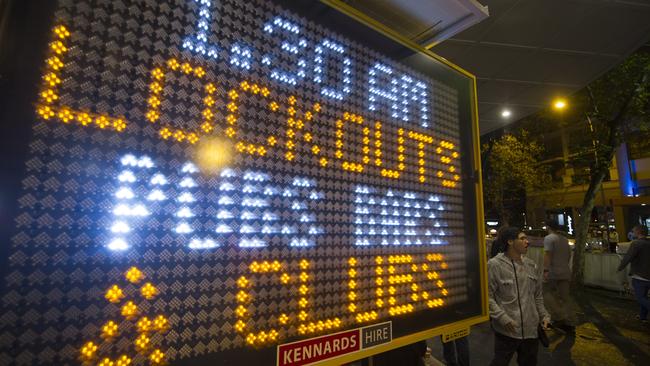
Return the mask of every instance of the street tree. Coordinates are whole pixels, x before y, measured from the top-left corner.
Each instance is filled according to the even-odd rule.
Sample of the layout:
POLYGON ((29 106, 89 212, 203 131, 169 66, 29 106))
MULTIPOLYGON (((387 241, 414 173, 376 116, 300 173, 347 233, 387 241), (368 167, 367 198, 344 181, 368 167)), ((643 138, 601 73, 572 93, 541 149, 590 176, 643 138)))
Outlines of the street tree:
POLYGON ((513 211, 520 212, 525 201, 525 194, 527 190, 541 188, 549 179, 546 170, 537 163, 543 151, 542 147, 536 142, 530 140, 528 133, 524 130, 519 130, 518 134, 505 134, 499 138, 493 139, 483 145, 482 150, 484 165, 483 171, 484 193, 484 200, 487 210, 496 212, 502 225, 510 225, 513 218, 513 211))
POLYGON ((646 132, 650 127, 650 53, 639 52, 634 54, 579 92, 572 98, 569 118, 575 123, 583 123, 591 137, 591 143, 581 148, 589 153, 575 154, 583 159, 586 155, 591 159, 589 173, 589 184, 584 196, 576 224, 576 243, 573 260, 573 283, 579 286, 583 285, 584 271, 584 252, 592 211, 598 194, 607 175, 617 148, 632 135, 646 132))

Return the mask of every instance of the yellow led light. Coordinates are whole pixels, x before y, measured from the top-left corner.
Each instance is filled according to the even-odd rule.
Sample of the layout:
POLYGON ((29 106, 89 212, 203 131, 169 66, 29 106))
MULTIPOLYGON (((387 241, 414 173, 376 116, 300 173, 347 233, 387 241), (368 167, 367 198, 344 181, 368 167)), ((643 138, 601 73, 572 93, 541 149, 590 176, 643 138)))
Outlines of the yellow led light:
POLYGON ((161 352, 158 348, 151 353, 150 357, 149 357, 152 363, 157 364, 161 363, 163 361, 164 357, 164 353, 162 352, 161 352))
POLYGON ((141 334, 141 335, 137 337, 135 341, 135 345, 137 349, 142 350, 146 349, 149 345, 150 341, 150 338, 145 334, 141 334))
POLYGON ((301 310, 298 315, 299 320, 303 321, 307 319, 308 315, 307 311, 301 310))
POLYGON ((356 305, 352 303, 353 304, 349 304, 348 306, 348 310, 351 312, 356 312, 356 305))
POLYGON ((350 269, 348 272, 348 276, 351 277, 355 277, 357 272, 356 271, 355 269, 350 269))
POLYGON ((301 298, 298 303, 300 307, 304 308, 305 307, 308 305, 308 302, 306 298, 301 298))
POLYGON ((113 285, 112 287, 108 289, 105 295, 105 298, 110 302, 115 303, 120 301, 124 296, 124 294, 122 290, 117 285, 113 285))
POLYGON ((234 327, 236 330, 240 332, 244 330, 245 328, 245 324, 242 320, 238 320, 235 324, 234 327))
POLYGON ((131 301, 129 301, 122 307, 121 312, 122 315, 128 318, 133 316, 137 314, 137 306, 131 301))
POLYGON ((348 283, 348 287, 351 289, 355 289, 356 287, 356 282, 354 280, 350 280, 348 283))
POLYGON ((58 97, 52 89, 48 89, 41 93, 41 97, 48 103, 50 103, 58 99, 58 97))
POLYGON ((141 293, 143 297, 147 299, 151 299, 155 297, 157 295, 158 291, 155 286, 154 287, 151 283, 147 283, 143 285, 143 286, 140 290, 141 293))
POLYGON ((200 78, 204 76, 206 73, 204 69, 199 66, 198 66, 193 69, 195 75, 200 78))
POLYGON ((63 121, 65 123, 67 123, 74 118, 74 117, 70 110, 66 108, 61 108, 59 111, 58 115, 59 119, 63 121))
POLYGON ((54 57, 49 58, 46 62, 50 68, 56 71, 63 67, 64 65, 61 61, 57 56, 52 56, 54 57))
POLYGON ((252 333, 250 333, 246 338, 246 342, 251 345, 253 345, 254 344, 256 340, 256 336, 252 333))
POLYGON ((131 364, 132 360, 128 356, 124 355, 122 355, 115 363, 116 366, 127 366, 131 364))
POLYGON ((307 273, 305 272, 301 272, 301 273, 299 277, 302 282, 306 282, 307 281, 309 277, 307 273))
POLYGON ((299 289, 299 293, 302 295, 306 295, 308 291, 308 287, 307 286, 303 284, 304 285, 301 285, 299 289))
POLYGON ((328 163, 328 160, 325 158, 321 158, 319 161, 320 165, 324 167, 326 167, 328 163))
POLYGON ((37 109, 37 113, 43 118, 47 120, 54 116, 55 114, 53 110, 48 106, 42 106, 38 108, 37 109))
POLYGON ((247 313, 247 309, 242 305, 240 305, 236 308, 235 312, 239 317, 243 317, 247 313))
POLYGON ((118 325, 114 322, 111 320, 106 323, 102 328, 102 335, 105 337, 109 338, 113 337, 117 335, 118 329, 118 325))
POLYGON ((168 321, 163 315, 159 315, 154 319, 153 324, 155 329, 159 331, 163 331, 167 329, 168 325, 168 321))
POLYGON ((290 280, 290 276, 287 273, 283 273, 281 277, 280 276, 280 280, 283 284, 287 284, 290 280))
POLYGON ((54 73, 48 73, 48 74, 44 76, 45 81, 50 85, 48 86, 54 87, 59 84, 61 83, 61 81, 59 77, 54 73))
POLYGON ((63 39, 66 38, 71 35, 70 34, 66 27, 62 25, 60 25, 54 28, 55 35, 56 34, 59 38, 63 39))
POLYGON ((103 358, 98 364, 98 366, 112 366, 114 365, 113 361, 108 358, 103 358))
POLYGON ((279 323, 285 325, 283 324, 287 324, 289 317, 285 314, 284 313, 280 315, 278 319, 279 323))
POLYGON ((130 282, 135 284, 142 280, 144 278, 144 274, 136 267, 130 267, 125 274, 125 278, 130 282))
POLYGON ((242 291, 239 291, 236 296, 238 302, 244 302, 248 300, 249 296, 246 292, 242 291))
POLYGON ((152 328, 152 323, 147 317, 143 317, 136 323, 137 327, 140 332, 147 332, 151 330, 152 328))
POLYGON ((98 348, 93 342, 87 342, 81 349, 81 353, 82 357, 87 358, 92 358, 95 354, 98 348))

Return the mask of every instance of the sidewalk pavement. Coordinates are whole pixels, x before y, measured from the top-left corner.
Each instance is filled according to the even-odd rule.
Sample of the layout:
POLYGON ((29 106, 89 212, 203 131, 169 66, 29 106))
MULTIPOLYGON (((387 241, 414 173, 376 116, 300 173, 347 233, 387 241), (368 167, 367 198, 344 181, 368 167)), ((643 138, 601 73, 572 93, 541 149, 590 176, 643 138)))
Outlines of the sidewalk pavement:
MULTIPOLYGON (((579 323, 574 336, 552 330, 548 332, 550 340, 549 348, 543 348, 540 344, 538 366, 589 365, 624 366, 631 365, 645 366, 650 365, 650 326, 639 321, 635 317, 638 313, 638 304, 632 299, 618 296, 615 292, 585 288, 584 292, 574 297, 577 303, 579 323)), ((489 365, 493 355, 493 333, 488 322, 471 328, 469 338, 470 360, 473 366, 489 365)), ((427 340, 434 358, 443 361, 442 348, 439 338, 427 340)), ((516 365, 516 355, 509 365, 516 365)), ((431 365, 440 364, 431 360, 431 365)))

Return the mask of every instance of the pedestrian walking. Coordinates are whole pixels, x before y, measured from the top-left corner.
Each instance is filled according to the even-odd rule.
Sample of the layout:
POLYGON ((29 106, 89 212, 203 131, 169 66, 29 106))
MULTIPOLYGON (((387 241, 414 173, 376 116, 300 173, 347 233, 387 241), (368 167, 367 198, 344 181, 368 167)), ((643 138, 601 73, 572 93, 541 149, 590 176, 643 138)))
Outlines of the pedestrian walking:
POLYGON ((557 221, 551 220, 547 225, 548 234, 544 239, 544 265, 543 276, 544 278, 543 289, 545 304, 551 315, 554 320, 553 326, 558 328, 569 334, 575 334, 576 318, 576 314, 575 307, 570 295, 570 286, 571 270, 569 264, 571 254, 571 250, 567 238, 562 235, 558 232, 561 228, 557 221))
POLYGON ((638 318, 644 324, 648 324, 648 313, 650 309, 650 301, 647 296, 650 289, 650 239, 648 236, 648 227, 637 224, 633 229, 635 240, 633 240, 627 252, 621 261, 617 271, 623 270, 630 263, 630 273, 632 285, 636 299, 640 307, 638 318))
POLYGON ((612 253, 616 253, 617 251, 617 247, 619 240, 619 236, 616 230, 612 228, 609 234, 609 252, 612 253))
POLYGON ((519 365, 533 366, 537 364, 538 346, 538 335, 540 322, 543 329, 547 329, 550 322, 550 317, 544 306, 541 274, 535 262, 523 255, 527 253, 528 243, 526 235, 518 229, 511 227, 500 231, 498 241, 506 244, 502 252, 488 261, 488 284, 489 308, 492 327, 495 333, 493 366, 507 365, 515 352, 517 356, 517 361, 519 365))

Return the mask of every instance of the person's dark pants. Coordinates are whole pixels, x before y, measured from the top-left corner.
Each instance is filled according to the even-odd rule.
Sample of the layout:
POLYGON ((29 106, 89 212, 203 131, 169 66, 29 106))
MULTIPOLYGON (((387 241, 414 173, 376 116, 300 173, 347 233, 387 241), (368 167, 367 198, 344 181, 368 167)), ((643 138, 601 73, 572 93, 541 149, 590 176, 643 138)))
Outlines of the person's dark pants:
POLYGON ((647 296, 648 292, 650 289, 650 281, 645 281, 634 278, 632 278, 632 287, 633 287, 636 299, 640 306, 639 316, 641 320, 647 320, 648 313, 650 309, 650 301, 647 296))
POLYGON ((469 346, 467 337, 462 337, 455 340, 446 343, 442 342, 443 354, 447 366, 470 366, 469 355, 469 346))
POLYGON ((518 365, 523 366, 535 366, 537 363, 538 347, 539 339, 518 339, 509 337, 495 332, 494 345, 494 357, 490 365, 493 366, 507 366, 514 353, 516 352, 518 365))

